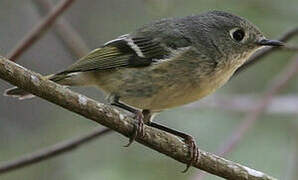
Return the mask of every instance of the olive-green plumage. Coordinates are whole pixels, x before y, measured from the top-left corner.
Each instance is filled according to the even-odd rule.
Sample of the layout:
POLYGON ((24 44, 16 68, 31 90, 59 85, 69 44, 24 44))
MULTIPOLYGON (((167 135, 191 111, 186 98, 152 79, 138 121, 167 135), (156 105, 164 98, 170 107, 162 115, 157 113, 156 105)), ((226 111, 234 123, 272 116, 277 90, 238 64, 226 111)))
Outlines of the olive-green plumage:
MULTIPOLYGON (((189 103, 197 100, 213 92, 218 88, 225 84, 235 71, 239 67, 246 61, 251 54, 264 45, 269 45, 276 46, 282 44, 277 41, 266 40, 260 31, 251 23, 244 19, 226 12, 216 11, 212 11, 203 14, 181 18, 164 19, 144 26, 134 32, 120 37, 107 43, 100 48, 96 49, 63 71, 57 74, 49 76, 49 79, 63 85, 72 86, 96 86, 112 97, 116 97, 126 104, 141 109, 147 109, 155 112, 189 103)), ((23 97, 28 94, 18 88, 6 91, 6 95, 11 95, 23 97)))

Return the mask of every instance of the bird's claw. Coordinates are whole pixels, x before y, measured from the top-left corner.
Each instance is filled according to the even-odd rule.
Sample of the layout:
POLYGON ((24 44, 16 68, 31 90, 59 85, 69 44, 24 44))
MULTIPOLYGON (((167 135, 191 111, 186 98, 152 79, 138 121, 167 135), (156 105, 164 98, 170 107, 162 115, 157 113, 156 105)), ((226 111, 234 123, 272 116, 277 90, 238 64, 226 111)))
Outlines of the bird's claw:
POLYGON ((143 121, 144 117, 141 111, 138 111, 135 116, 134 119, 137 121, 134 127, 133 133, 130 137, 129 139, 129 143, 123 147, 129 147, 135 140, 137 136, 139 136, 143 137, 144 135, 144 123, 143 121))
POLYGON ((199 149, 197 147, 195 140, 190 136, 186 136, 188 137, 184 139, 185 143, 188 145, 189 149, 190 160, 186 167, 186 169, 181 172, 184 173, 188 171, 189 167, 197 163, 199 159, 199 149))

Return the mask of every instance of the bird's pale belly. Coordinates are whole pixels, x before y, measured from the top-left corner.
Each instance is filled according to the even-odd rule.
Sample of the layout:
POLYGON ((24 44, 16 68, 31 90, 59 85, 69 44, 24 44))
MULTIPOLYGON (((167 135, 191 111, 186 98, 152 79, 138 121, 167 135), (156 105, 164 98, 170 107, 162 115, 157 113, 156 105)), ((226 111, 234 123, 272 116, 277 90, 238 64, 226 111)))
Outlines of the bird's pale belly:
POLYGON ((141 70, 139 68, 135 69, 131 68, 132 69, 122 69, 108 73, 97 73, 97 84, 99 88, 106 92, 106 93, 119 96, 121 101, 131 106, 141 109, 149 109, 153 111, 159 111, 193 102, 211 93, 226 82, 232 74, 230 73, 225 73, 219 78, 211 77, 200 79, 195 76, 193 72, 189 71, 182 72, 181 69, 174 70, 170 67, 170 71, 160 68, 145 68, 141 70))
POLYGON ((194 88, 189 85, 191 84, 184 83, 186 84, 181 84, 171 88, 172 89, 163 88, 158 91, 150 97, 135 97, 137 96, 124 97, 123 96, 122 101, 132 106, 142 109, 149 109, 155 111, 159 111, 179 106, 193 102, 211 93, 213 90, 208 89, 194 88))

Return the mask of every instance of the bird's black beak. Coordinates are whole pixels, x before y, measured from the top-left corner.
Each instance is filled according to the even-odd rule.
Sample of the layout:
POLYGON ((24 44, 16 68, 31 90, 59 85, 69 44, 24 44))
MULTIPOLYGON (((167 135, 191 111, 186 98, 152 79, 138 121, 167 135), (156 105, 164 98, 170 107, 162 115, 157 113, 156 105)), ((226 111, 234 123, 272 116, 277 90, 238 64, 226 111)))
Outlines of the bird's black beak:
POLYGON ((258 43, 257 41, 258 45, 263 46, 274 46, 275 47, 284 46, 284 43, 280 41, 276 40, 261 39, 260 41, 259 39, 258 43))

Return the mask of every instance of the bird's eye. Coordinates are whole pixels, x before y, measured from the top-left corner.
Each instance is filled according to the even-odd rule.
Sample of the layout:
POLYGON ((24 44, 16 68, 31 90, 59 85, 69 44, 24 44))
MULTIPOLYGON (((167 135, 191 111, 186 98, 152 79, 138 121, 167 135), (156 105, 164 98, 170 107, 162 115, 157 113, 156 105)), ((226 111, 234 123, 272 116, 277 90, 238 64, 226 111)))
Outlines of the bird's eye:
POLYGON ((230 31, 230 34, 231 38, 238 42, 242 41, 243 40, 245 36, 245 32, 241 29, 237 28, 233 29, 230 31))

